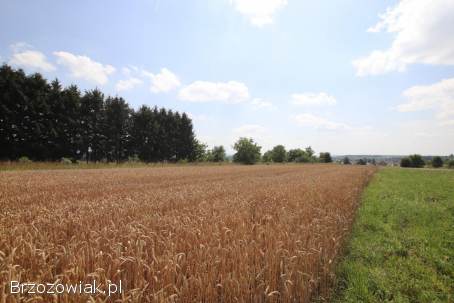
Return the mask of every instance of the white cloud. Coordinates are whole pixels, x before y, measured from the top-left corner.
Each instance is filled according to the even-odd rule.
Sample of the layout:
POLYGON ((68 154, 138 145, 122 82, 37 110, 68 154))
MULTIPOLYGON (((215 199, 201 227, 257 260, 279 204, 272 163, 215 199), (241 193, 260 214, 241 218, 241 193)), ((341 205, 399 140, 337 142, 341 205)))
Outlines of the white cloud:
POLYGON ((124 80, 119 80, 116 85, 116 89, 118 92, 132 89, 135 87, 136 87, 143 83, 143 81, 142 80, 137 78, 131 77, 131 78, 124 80))
POLYGON ((263 100, 264 99, 258 98, 256 98, 252 100, 251 103, 254 109, 269 109, 267 110, 275 109, 275 107, 271 102, 263 100))
POLYGON ((70 70, 71 76, 75 78, 79 78, 98 84, 102 85, 107 83, 109 75, 115 72, 115 68, 110 65, 104 65, 98 62, 94 61, 87 56, 83 56, 75 55, 71 53, 62 51, 52 53, 57 57, 57 63, 62 65, 66 67, 70 70))
POLYGON ((396 53, 389 51, 373 51, 369 56, 352 61, 355 68, 357 76, 377 75, 393 71, 397 71, 401 72, 405 71, 406 64, 396 53))
POLYGON ((273 23, 273 18, 275 13, 280 9, 287 5, 287 0, 231 0, 230 2, 238 12, 247 17, 251 23, 255 26, 261 27, 265 25, 273 23))
POLYGON ((319 92, 321 93, 313 93, 293 94, 292 97, 292 103, 297 105, 310 106, 332 105, 335 105, 337 102, 335 98, 335 97, 323 92, 319 92))
POLYGON ((242 83, 234 81, 224 82, 218 82, 196 81, 181 89, 179 93, 179 99, 192 102, 212 102, 218 101, 228 103, 240 103, 249 99, 249 91, 246 85, 242 83))
POLYGON ((46 72, 54 71, 57 68, 49 62, 44 54, 38 51, 30 50, 23 50, 25 51, 18 52, 13 54, 9 62, 9 64, 25 68, 36 70, 40 70, 46 72))
POLYGON ((329 130, 352 130, 353 128, 347 124, 331 121, 322 117, 307 113, 302 114, 294 115, 293 119, 298 125, 306 127, 310 127, 318 129, 329 130))
POLYGON ((10 45, 10 47, 13 53, 17 53, 22 52, 26 50, 30 50, 33 49, 33 46, 25 42, 17 42, 15 43, 10 45))
POLYGON ((123 67, 122 70, 123 75, 128 76, 128 77, 131 76, 131 69, 127 67, 123 67))
POLYGON ((212 118, 206 115, 202 114, 197 114, 187 113, 190 119, 191 118, 193 121, 198 122, 204 122, 211 121, 212 119, 212 118))
POLYGON ((259 134, 262 134, 267 131, 266 130, 264 127, 256 124, 247 124, 236 128, 232 131, 236 134, 243 136, 251 136, 259 134))
POLYGON ((429 110, 435 111, 436 117, 440 122, 441 125, 450 125, 452 120, 449 119, 454 119, 454 78, 446 79, 431 85, 414 86, 404 91, 403 95, 408 101, 397 106, 396 109, 401 112, 411 112, 429 110))
POLYGON ((151 79, 151 85, 150 89, 153 93, 168 92, 175 89, 181 85, 179 78, 172 72, 166 68, 162 68, 160 73, 156 74, 151 73, 143 70, 143 74, 151 79))
POLYGON ((139 68, 133 65, 128 65, 127 67, 123 67, 121 70, 124 76, 130 77, 133 73, 139 73, 139 68))
POLYGON ((408 65, 417 63, 443 65, 454 65, 454 41, 452 38, 452 30, 454 27, 454 1, 450 0, 401 0, 396 6, 389 8, 384 14, 380 16, 381 20, 374 26, 368 29, 369 32, 375 32, 386 31, 395 34, 394 40, 389 48, 385 50, 375 50, 370 55, 358 59, 353 62, 358 76, 373 75, 381 74, 392 71, 404 71, 408 65))

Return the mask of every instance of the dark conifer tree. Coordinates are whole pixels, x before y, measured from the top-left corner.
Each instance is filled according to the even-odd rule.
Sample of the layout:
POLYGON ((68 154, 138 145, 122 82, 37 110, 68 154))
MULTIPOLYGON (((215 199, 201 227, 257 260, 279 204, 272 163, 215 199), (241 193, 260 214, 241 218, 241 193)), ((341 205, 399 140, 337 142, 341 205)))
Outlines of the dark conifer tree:
POLYGON ((130 135, 131 121, 130 117, 132 111, 124 99, 117 97, 110 97, 106 99, 105 108, 105 126, 104 137, 106 138, 105 145, 105 151, 109 160, 119 162, 127 158, 128 154, 128 144, 130 135))
POLYGON ((61 103, 61 113, 59 120, 60 136, 64 146, 63 149, 65 152, 64 157, 69 157, 72 159, 79 159, 82 153, 82 132, 80 120, 81 95, 79 89, 74 84, 62 90, 61 103))
POLYGON ((59 160, 65 156, 74 160, 99 161, 103 159, 119 162, 136 155, 143 161, 175 161, 183 159, 194 160, 197 143, 193 130, 192 122, 187 115, 162 108, 142 106, 137 112, 131 109, 126 101, 119 97, 108 97, 106 101, 102 92, 97 89, 87 91, 82 95, 75 84, 64 89, 56 78, 50 84, 38 73, 27 76, 22 70, 15 70, 4 64, 0 69, 0 159, 15 160, 25 155, 33 160, 59 160))
POLYGON ((105 157, 104 151, 105 139, 103 134, 104 126, 104 94, 97 89, 85 92, 85 93, 81 99, 80 114, 80 119, 82 138, 82 149, 85 154, 86 161, 98 161, 105 157))

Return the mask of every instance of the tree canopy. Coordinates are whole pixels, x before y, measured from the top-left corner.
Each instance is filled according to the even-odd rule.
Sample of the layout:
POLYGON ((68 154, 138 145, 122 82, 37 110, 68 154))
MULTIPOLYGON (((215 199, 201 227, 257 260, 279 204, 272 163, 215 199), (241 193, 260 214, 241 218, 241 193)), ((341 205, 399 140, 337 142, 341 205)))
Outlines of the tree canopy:
POLYGON ((439 168, 443 166, 443 161, 441 157, 439 156, 435 156, 432 160, 432 166, 435 168, 439 168))
POLYGON ((23 156, 36 160, 59 160, 64 157, 76 160, 97 161, 122 161, 132 157, 137 157, 143 161, 177 161, 182 159, 195 160, 197 156, 197 145, 191 120, 187 115, 162 108, 143 106, 136 110, 132 109, 122 97, 106 97, 98 88, 81 93, 77 86, 73 85, 63 88, 57 79, 50 83, 38 73, 27 75, 21 70, 15 70, 7 65, 2 65, 0 71, 0 159, 16 160, 23 156))
POLYGON ((211 151, 211 157, 209 160, 213 162, 221 162, 225 161, 226 157, 226 152, 223 146, 222 145, 220 146, 214 146, 212 150, 211 151))
POLYGON ((421 155, 415 154, 414 155, 410 155, 409 157, 402 158, 400 162, 400 166, 403 167, 407 167, 420 168, 425 166, 425 162, 422 157, 421 155))
POLYGON ((409 157, 411 164, 411 166, 416 168, 420 168, 425 166, 425 162, 422 157, 421 155, 415 154, 414 155, 410 155, 409 157))
POLYGON ((253 164, 257 163, 260 159, 261 155, 261 147, 255 143, 252 138, 248 138, 242 137, 235 143, 233 148, 236 152, 233 157, 234 162, 245 164, 253 164))
POLYGON ((278 145, 274 147, 271 152, 271 158, 273 162, 278 163, 282 163, 287 161, 287 153, 285 147, 282 145, 278 145))
POLYGON ((330 163, 332 162, 332 158, 330 153, 328 152, 321 152, 319 158, 320 158, 320 162, 323 163, 330 163))
POLYGON ((350 159, 348 157, 344 157, 342 161, 343 164, 346 165, 350 165, 351 163, 350 159))

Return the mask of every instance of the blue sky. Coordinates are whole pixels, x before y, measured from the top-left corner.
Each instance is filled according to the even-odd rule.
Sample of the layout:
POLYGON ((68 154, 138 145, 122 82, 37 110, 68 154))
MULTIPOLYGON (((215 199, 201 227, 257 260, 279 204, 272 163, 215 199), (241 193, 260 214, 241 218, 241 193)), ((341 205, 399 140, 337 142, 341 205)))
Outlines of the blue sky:
POLYGON ((100 88, 107 94, 123 96, 135 109, 142 104, 161 106, 191 113, 198 138, 211 146, 222 144, 230 151, 233 143, 240 136, 252 136, 265 150, 282 143, 289 148, 312 146, 317 152, 329 151, 335 154, 449 154, 454 152, 454 6, 451 0, 362 1, 358 0, 314 1, 288 0, 216 0, 70 1, 2 1, 0 5, 0 60, 30 72, 40 72, 50 79, 57 77, 66 85, 75 83, 83 89, 100 88))

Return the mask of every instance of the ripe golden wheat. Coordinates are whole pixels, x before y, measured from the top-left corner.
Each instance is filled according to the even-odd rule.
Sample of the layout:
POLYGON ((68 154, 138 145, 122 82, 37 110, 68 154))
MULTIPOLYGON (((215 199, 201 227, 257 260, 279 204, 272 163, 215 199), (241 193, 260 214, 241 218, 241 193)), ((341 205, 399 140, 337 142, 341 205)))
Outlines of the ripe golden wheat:
POLYGON ((316 297, 326 298, 332 285, 335 260, 351 227, 360 198, 361 192, 375 170, 369 167, 325 165, 228 166, 77 170, 0 172, 0 303, 27 302, 307 302, 316 297), (9 293, 9 281, 75 283, 94 280, 101 284, 122 282, 124 293, 110 297, 100 294, 94 296, 69 294, 53 295, 22 295, 9 293))

